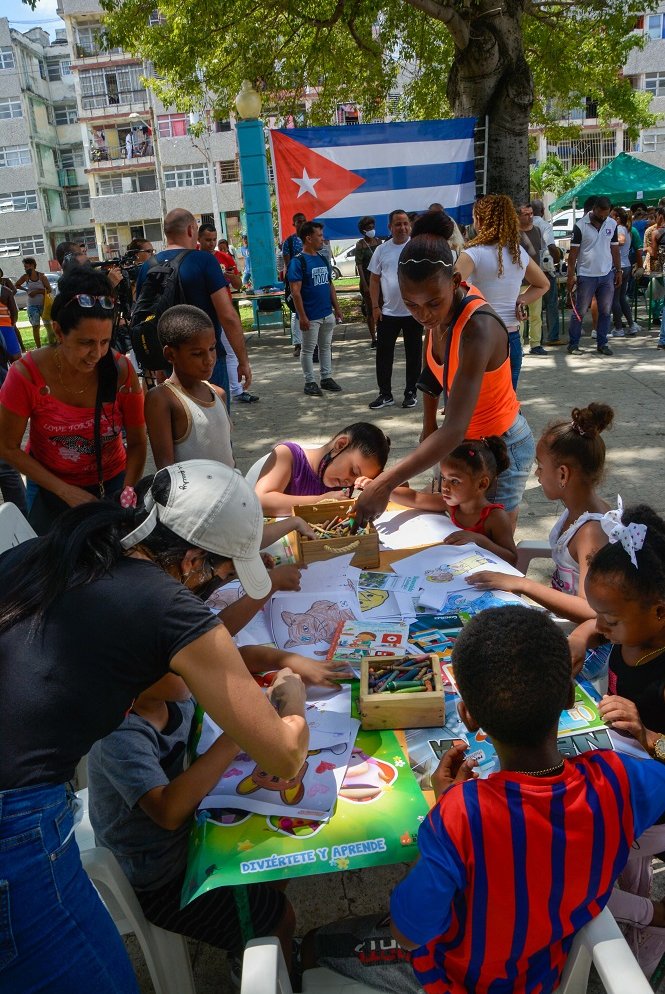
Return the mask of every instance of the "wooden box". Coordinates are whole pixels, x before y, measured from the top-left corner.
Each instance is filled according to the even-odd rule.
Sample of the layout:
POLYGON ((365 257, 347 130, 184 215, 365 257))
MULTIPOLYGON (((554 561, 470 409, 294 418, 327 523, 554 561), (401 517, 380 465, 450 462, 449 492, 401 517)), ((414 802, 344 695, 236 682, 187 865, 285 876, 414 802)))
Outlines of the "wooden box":
MULTIPOLYGON (((380 565, 378 532, 370 522, 367 534, 351 535, 328 539, 308 539, 296 532, 296 551, 299 562, 305 565, 317 561, 326 560, 346 553, 355 552, 352 565, 359 568, 374 569, 380 565)), ((330 501, 312 505, 294 505, 293 514, 300 517, 310 524, 321 524, 337 516, 345 518, 354 506, 354 500, 330 501)))
POLYGON ((359 706, 362 728, 369 730, 396 729, 430 727, 443 727, 445 709, 443 684, 438 656, 430 653, 429 657, 433 673, 433 690, 401 694, 387 692, 369 693, 369 669, 382 667, 390 664, 392 658, 384 656, 367 656, 361 660, 361 668, 359 706))

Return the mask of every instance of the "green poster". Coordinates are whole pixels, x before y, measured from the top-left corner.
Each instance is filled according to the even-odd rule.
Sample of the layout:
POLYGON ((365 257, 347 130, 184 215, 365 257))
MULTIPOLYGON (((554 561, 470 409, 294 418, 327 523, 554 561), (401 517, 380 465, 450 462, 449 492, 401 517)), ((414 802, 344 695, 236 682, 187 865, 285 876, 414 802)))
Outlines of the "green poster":
POLYGON ((358 734, 350 763, 332 817, 328 822, 320 823, 285 817, 269 817, 227 809, 198 812, 196 825, 191 834, 187 871, 183 891, 183 904, 216 886, 250 884, 416 860, 418 853, 416 839, 419 825, 430 808, 417 784, 394 732, 362 731, 358 734))

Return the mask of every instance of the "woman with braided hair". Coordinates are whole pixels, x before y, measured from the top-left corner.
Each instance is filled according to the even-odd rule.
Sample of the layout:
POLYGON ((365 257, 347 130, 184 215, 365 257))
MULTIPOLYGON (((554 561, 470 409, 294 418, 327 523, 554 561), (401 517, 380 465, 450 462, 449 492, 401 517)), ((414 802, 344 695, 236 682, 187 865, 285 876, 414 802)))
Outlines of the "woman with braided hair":
POLYGON ((549 289, 549 280, 520 244, 520 232, 517 214, 510 198, 504 195, 491 195, 480 198, 474 206, 473 214, 476 237, 469 242, 457 261, 456 268, 464 281, 472 283, 482 294, 508 329, 512 383, 516 389, 522 362, 522 350, 520 321, 525 315, 524 308, 541 298, 549 289), (526 287, 520 292, 523 283, 526 287))

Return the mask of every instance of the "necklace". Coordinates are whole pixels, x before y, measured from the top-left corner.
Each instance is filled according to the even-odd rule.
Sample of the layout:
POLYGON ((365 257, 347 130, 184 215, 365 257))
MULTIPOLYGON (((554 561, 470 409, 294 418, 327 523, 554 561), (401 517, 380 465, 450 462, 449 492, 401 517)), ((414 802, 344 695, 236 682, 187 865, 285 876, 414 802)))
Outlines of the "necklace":
POLYGON ((55 357, 55 361, 58 371, 58 375, 60 383, 64 389, 77 396, 82 394, 89 388, 89 384, 84 385, 83 389, 76 390, 72 387, 67 385, 64 381, 62 375, 62 371, 61 358, 59 350, 56 350, 55 357))
POLYGON ((665 647, 660 647, 656 649, 648 652, 639 658, 636 662, 632 664, 633 667, 637 667, 641 665, 650 659, 665 651, 665 647))
POLYGON ((565 761, 561 760, 557 765, 550 768, 534 771, 523 771, 519 770, 511 771, 519 774, 540 777, 551 775, 563 771, 565 761))

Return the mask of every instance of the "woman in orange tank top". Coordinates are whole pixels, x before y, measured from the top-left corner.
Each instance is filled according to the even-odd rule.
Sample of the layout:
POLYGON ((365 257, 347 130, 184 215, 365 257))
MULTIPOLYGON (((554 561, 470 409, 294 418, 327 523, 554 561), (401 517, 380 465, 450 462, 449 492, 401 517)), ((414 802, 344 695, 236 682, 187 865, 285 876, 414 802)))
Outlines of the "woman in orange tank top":
POLYGON ((385 509, 393 489, 405 481, 437 464, 468 436, 500 435, 506 443, 510 460, 510 467, 498 476, 496 491, 489 498, 503 504, 515 527, 519 505, 535 453, 535 443, 530 429, 520 410, 512 384, 506 328, 481 295, 472 287, 465 286, 456 272, 447 239, 452 231, 452 220, 443 213, 427 213, 414 223, 411 241, 406 244, 399 261, 399 280, 403 301, 416 319, 429 331, 428 368, 421 377, 420 386, 426 388, 428 406, 437 404, 439 394, 443 393, 445 417, 442 425, 434 430, 407 456, 381 474, 366 487, 356 504, 355 518, 357 526, 378 516, 385 509))

